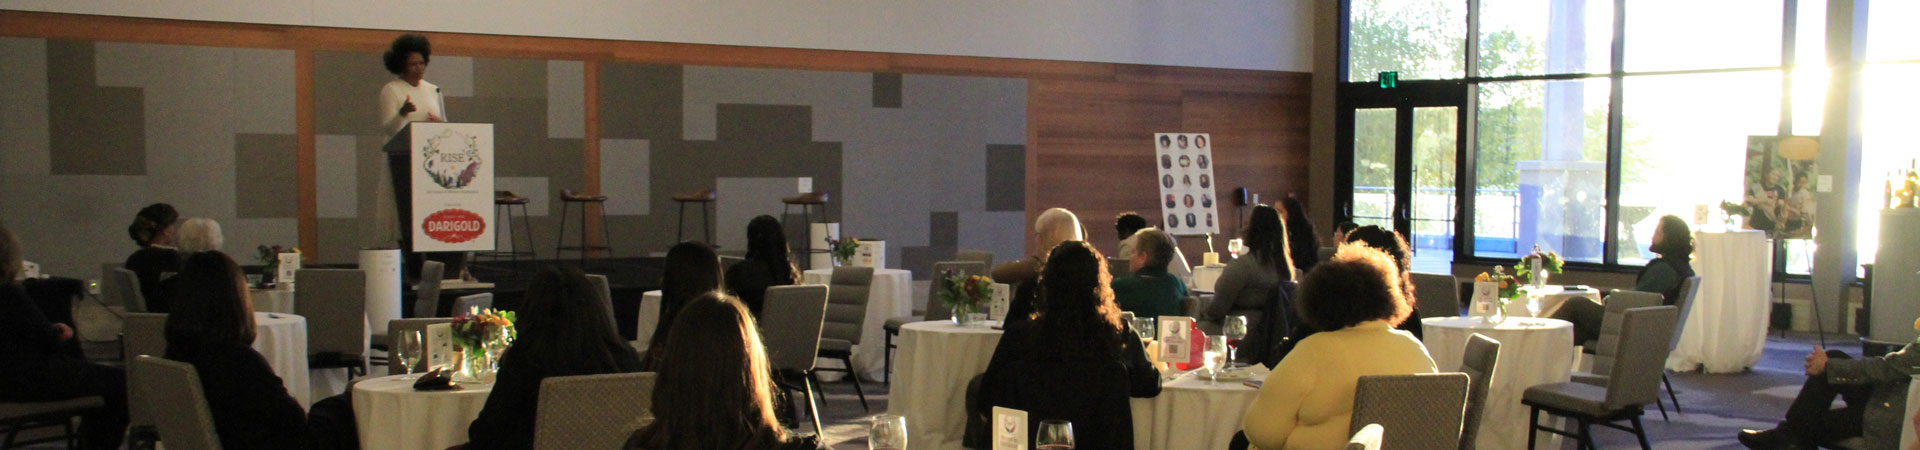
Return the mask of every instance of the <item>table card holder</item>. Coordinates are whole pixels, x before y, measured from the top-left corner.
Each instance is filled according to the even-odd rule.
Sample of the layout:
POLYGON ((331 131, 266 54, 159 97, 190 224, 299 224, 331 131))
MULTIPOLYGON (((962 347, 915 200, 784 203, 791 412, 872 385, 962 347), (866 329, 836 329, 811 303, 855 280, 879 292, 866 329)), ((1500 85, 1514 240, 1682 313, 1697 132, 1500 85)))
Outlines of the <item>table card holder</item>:
POLYGON ((1000 407, 992 407, 992 450, 1027 450, 1029 434, 1027 429, 1028 425, 1028 413, 1022 410, 1000 407))
POLYGON ((855 266, 878 268, 884 268, 886 256, 886 242, 882 240, 861 239, 851 263, 855 266))
POLYGON ((278 261, 277 272, 275 276, 276 285, 281 289, 286 290, 295 290, 295 275, 301 267, 301 262, 300 253, 279 253, 277 256, 278 261))
POLYGON ((994 283, 990 285, 989 316, 989 320, 999 322, 1005 320, 1010 308, 1010 304, 1011 286, 1003 283, 994 283))
POLYGON ((1160 361, 1181 363, 1190 361, 1195 358, 1191 348, 1192 338, 1189 334, 1195 320, 1189 317, 1161 316, 1158 320, 1157 336, 1160 343, 1160 361))
POLYGON ((435 368, 450 367, 457 352, 453 345, 453 341, 451 337, 451 324, 430 324, 425 328, 423 347, 426 352, 426 363, 422 365, 430 370, 435 368))
POLYGON ((1491 315, 1497 306, 1499 288, 1497 282, 1475 282, 1471 301, 1470 316, 1475 317, 1486 317, 1491 315))
POLYGON ((23 261, 22 279, 35 279, 40 278, 40 265, 30 261, 23 261))

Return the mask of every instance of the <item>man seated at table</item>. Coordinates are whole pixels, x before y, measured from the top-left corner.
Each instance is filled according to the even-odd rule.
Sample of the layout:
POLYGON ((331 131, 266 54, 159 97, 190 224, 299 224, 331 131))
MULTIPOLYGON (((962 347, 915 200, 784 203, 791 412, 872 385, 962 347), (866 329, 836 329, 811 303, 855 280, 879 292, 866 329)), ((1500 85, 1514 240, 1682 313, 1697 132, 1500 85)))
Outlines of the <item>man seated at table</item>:
POLYGON ((1903 350, 1875 358, 1853 359, 1843 352, 1816 347, 1805 359, 1807 379, 1778 426, 1769 430, 1742 430, 1737 439, 1749 449, 1816 449, 1820 446, 1855 437, 1865 437, 1864 448, 1893 449, 1899 442, 1912 368, 1920 366, 1920 354, 1910 342, 1903 350), (1836 396, 1845 400, 1846 408, 1829 409, 1836 396))
POLYGON ((1112 280, 1111 285, 1116 301, 1122 310, 1132 312, 1141 317, 1175 316, 1182 315, 1181 302, 1188 294, 1185 284, 1166 270, 1174 255, 1174 243, 1168 234, 1156 228, 1144 228, 1130 238, 1135 242, 1132 254, 1128 255, 1131 275, 1112 280))

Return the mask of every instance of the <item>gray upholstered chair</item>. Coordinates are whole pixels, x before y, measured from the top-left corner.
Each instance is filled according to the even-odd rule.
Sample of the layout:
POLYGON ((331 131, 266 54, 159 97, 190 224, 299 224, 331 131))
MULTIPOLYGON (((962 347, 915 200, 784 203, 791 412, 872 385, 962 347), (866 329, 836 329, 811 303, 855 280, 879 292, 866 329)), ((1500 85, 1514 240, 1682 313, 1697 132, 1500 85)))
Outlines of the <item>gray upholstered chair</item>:
MULTIPOLYGON (((781 386, 783 396, 790 390, 800 391, 807 397, 806 406, 817 433, 823 430, 818 412, 814 373, 828 301, 828 287, 817 285, 772 286, 766 290, 762 314, 766 320, 760 323, 762 336, 767 349, 769 363, 779 375, 776 379, 781 386), (796 379, 800 382, 798 387, 791 382, 796 379)), ((798 402, 788 402, 798 407, 798 402)))
POLYGON ((137 274, 130 270, 119 267, 114 267, 106 271, 106 277, 103 281, 102 291, 108 299, 109 304, 118 304, 124 307, 127 312, 149 312, 137 274))
POLYGON ((1635 433, 1643 450, 1649 450, 1650 446, 1640 419, 1645 403, 1657 402, 1666 358, 1670 352, 1671 333, 1678 316, 1677 308, 1670 305, 1627 309, 1623 314, 1619 346, 1636 350, 1620 354, 1604 374, 1607 378, 1604 387, 1574 381, 1533 386, 1523 393, 1522 403, 1531 407, 1529 442, 1541 431, 1577 438, 1584 448, 1595 448, 1589 426, 1596 424, 1635 433), (1562 430, 1540 424, 1539 416, 1542 411, 1572 419, 1576 427, 1571 430, 1562 430), (1623 427, 1614 422, 1629 420, 1631 427, 1623 427))
POLYGON ((1461 371, 1469 376, 1469 385, 1459 450, 1474 450, 1477 445, 1477 433, 1484 415, 1486 397, 1493 379, 1497 377, 1496 369, 1501 343, 1489 337, 1476 333, 1469 337, 1461 364, 1461 371))
POLYGON ((295 304, 296 313, 307 319, 309 364, 310 369, 347 369, 350 375, 354 373, 365 374, 367 370, 368 340, 365 293, 366 273, 357 269, 300 269, 296 277, 299 282, 295 304))
MULTIPOLYGON (((433 261, 426 261, 421 264, 420 279, 415 289, 416 297, 412 318, 424 318, 439 317, 438 310, 440 294, 442 290, 445 267, 444 263, 433 261)), ((451 315, 457 315, 462 311, 454 310, 451 315)))
POLYGON ((593 274, 585 275, 593 286, 596 293, 599 297, 599 303, 602 309, 603 314, 610 322, 616 330, 620 329, 614 317, 611 295, 611 289, 610 282, 605 275, 593 274))
POLYGON ((985 267, 992 267, 994 260, 994 253, 981 250, 963 249, 956 252, 954 260, 966 262, 976 262, 985 267))
MULTIPOLYGON (((150 313, 128 313, 123 319, 121 339, 123 361, 129 364, 141 355, 164 356, 167 345, 165 331, 166 314, 150 313)), ((136 444, 140 442, 151 442, 154 434, 154 423, 141 398, 146 394, 129 378, 127 389, 129 416, 129 436, 130 448, 151 448, 136 444)))
POLYGON ((1357 382, 1349 432, 1357 432, 1369 423, 1385 427, 1382 444, 1392 444, 1391 448, 1411 450, 1458 450, 1469 385, 1468 375, 1460 373, 1363 376, 1357 382))
POLYGON ((1378 424, 1369 424, 1362 427, 1352 435, 1345 449, 1348 450, 1378 450, 1382 448, 1382 442, 1385 432, 1384 426, 1378 424))
POLYGON ((479 293, 458 297, 454 304, 454 312, 461 312, 469 311, 473 309, 491 309, 493 304, 493 294, 489 293, 479 293))
POLYGON ((423 348, 419 349, 421 354, 413 356, 421 361, 410 370, 403 366, 399 357, 391 357, 387 359, 388 374, 392 375, 396 374, 419 373, 425 372, 429 369, 426 365, 425 357, 427 351, 424 347, 427 327, 434 324, 451 323, 453 318, 414 318, 390 320, 388 324, 389 335, 393 337, 396 350, 401 337, 409 333, 421 333, 423 348))
MULTIPOLYGON (((129 378, 143 390, 151 394, 142 398, 150 411, 168 411, 168 414, 158 414, 153 416, 160 440, 170 448, 220 450, 221 446, 199 376, 195 368, 188 364, 152 356, 140 356, 130 363, 129 378)), ((307 278, 301 277, 304 285, 307 278)))
POLYGON ((1459 282, 1452 274, 1411 273, 1416 295, 1416 306, 1422 318, 1460 316, 1459 282))
MULTIPOLYGON (((1110 257, 1105 258, 1108 266, 1108 271, 1111 277, 1117 279, 1131 275, 1130 259, 1123 257, 1110 257)), ((1123 255, 1127 257, 1132 255, 1123 255)))
MULTIPOLYGON (((1591 372, 1576 372, 1571 376, 1574 381, 1603 387, 1607 381, 1606 373, 1610 372, 1619 352, 1621 334, 1625 311, 1635 308, 1657 306, 1662 305, 1662 296, 1656 293, 1626 290, 1617 290, 1607 295, 1599 340, 1584 344, 1592 354, 1591 372)), ((1663 421, 1667 416, 1664 406, 1656 397, 1656 404, 1662 411, 1663 421)))
POLYGON ((845 372, 852 381, 865 411, 869 409, 858 372, 852 367, 851 358, 854 348, 860 344, 864 333, 874 269, 870 267, 844 267, 834 267, 830 279, 828 293, 828 304, 820 341, 819 357, 840 360, 843 368, 835 369, 821 368, 817 370, 845 372))
MULTIPOLYGON (((1699 275, 1682 280, 1680 288, 1681 297, 1673 304, 1679 310, 1671 340, 1670 347, 1676 347, 1680 341, 1682 332, 1689 317, 1691 309, 1698 297, 1700 286, 1702 279, 1699 275)), ((1684 412, 1678 402, 1670 380, 1663 371, 1662 378, 1662 383, 1667 391, 1668 397, 1675 405, 1675 413, 1684 412)), ((1666 417, 1664 406, 1661 406, 1664 421, 1666 417)))
POLYGON ((966 276, 985 274, 991 267, 976 261, 948 261, 935 263, 930 273, 928 295, 921 309, 914 312, 921 317, 917 320, 910 316, 888 318, 883 325, 885 337, 885 350, 883 375, 884 381, 890 383, 893 351, 896 347, 892 339, 898 335, 902 326, 916 321, 945 320, 951 318, 951 309, 940 300, 940 293, 944 285, 943 274, 949 271, 966 276))
POLYGON ((656 374, 649 372, 553 377, 546 378, 541 382, 533 441, 533 450, 608 449, 620 448, 635 431, 653 420, 650 408, 656 374))
POLYGON ((57 441, 64 442, 69 450, 79 445, 73 418, 104 407, 105 403, 103 397, 93 396, 46 402, 0 402, 0 432, 6 435, 0 442, 0 448, 14 448, 18 445, 30 445, 57 441), (22 431, 56 427, 64 429, 61 434, 29 439, 24 441, 18 440, 22 431))

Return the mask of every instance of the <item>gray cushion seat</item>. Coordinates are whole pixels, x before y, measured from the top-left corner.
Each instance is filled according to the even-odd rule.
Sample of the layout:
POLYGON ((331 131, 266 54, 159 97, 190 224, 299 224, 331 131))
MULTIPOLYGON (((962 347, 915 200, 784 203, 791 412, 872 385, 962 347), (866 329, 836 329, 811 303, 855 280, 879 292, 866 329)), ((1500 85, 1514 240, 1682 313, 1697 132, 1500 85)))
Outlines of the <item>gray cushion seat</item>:
POLYGON ((824 353, 831 352, 851 352, 855 344, 849 341, 841 339, 825 338, 820 339, 820 352, 824 353))
POLYGON ((10 420, 50 414, 64 414, 84 410, 105 407, 104 400, 100 397, 95 396, 45 402, 30 402, 24 403, 0 402, 0 420, 10 420))
MULTIPOLYGON (((1606 417, 1625 410, 1610 410, 1604 406, 1607 393, 1606 387, 1582 383, 1555 383, 1535 386, 1525 390, 1524 398, 1533 403, 1546 407, 1598 417, 1606 417)), ((1635 405, 1630 408, 1638 412, 1640 405, 1635 405)))

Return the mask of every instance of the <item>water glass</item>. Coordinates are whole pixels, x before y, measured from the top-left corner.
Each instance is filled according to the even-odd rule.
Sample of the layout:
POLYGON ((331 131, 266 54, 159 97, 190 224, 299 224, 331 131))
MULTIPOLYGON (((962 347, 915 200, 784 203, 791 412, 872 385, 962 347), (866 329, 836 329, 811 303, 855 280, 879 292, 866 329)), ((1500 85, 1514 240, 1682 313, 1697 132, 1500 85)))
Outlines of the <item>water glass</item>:
POLYGON ((1207 336, 1203 356, 1203 363, 1209 374, 1209 384, 1217 384, 1217 377, 1227 355, 1227 343, 1225 336, 1207 336))
POLYGON ((1151 340, 1156 338, 1156 320, 1151 317, 1135 317, 1130 324, 1133 330, 1144 340, 1151 340))
POLYGON ((869 450, 904 450, 907 446, 908 440, 906 424, 906 417, 897 415, 884 414, 873 417, 869 435, 869 450))
POLYGON ((1039 424, 1035 442, 1037 450, 1071 450, 1075 447, 1072 426, 1070 422, 1063 420, 1041 420, 1039 424))

